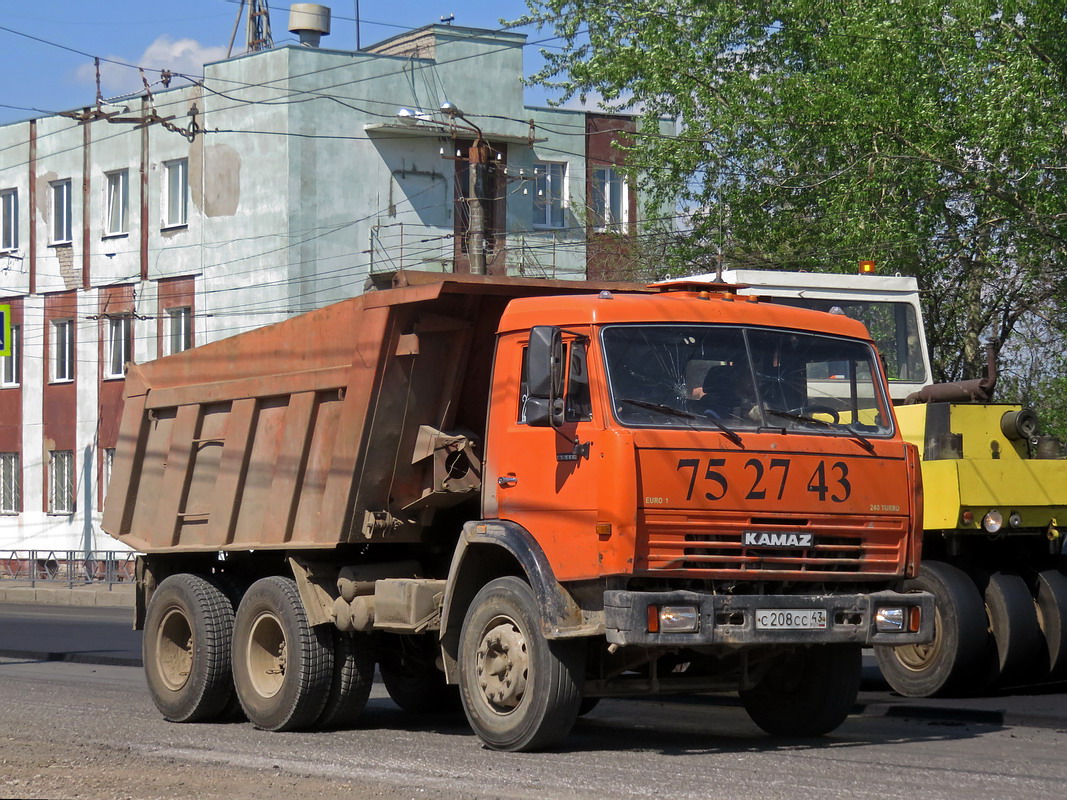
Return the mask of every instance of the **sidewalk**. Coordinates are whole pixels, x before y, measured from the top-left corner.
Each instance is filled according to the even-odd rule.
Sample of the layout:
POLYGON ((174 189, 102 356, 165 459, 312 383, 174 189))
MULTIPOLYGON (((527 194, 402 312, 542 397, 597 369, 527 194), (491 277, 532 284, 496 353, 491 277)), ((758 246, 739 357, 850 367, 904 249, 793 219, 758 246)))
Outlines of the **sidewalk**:
POLYGON ((19 603, 62 606, 134 607, 134 583, 118 583, 109 585, 105 583, 77 584, 69 587, 65 582, 51 581, 37 581, 34 587, 29 581, 15 580, 0 580, 0 603, 19 603))

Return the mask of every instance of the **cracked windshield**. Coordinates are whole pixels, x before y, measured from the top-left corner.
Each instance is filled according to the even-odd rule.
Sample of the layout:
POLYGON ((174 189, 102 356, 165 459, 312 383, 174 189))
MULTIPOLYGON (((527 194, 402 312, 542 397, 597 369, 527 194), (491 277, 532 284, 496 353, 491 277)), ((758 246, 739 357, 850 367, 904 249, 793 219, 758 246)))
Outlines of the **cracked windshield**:
POLYGON ((688 326, 612 326, 602 333, 615 417, 624 425, 639 427, 714 427, 741 430, 774 429, 816 434, 835 433, 869 436, 890 435, 892 424, 880 386, 875 381, 874 350, 864 342, 788 331, 740 327, 688 326))

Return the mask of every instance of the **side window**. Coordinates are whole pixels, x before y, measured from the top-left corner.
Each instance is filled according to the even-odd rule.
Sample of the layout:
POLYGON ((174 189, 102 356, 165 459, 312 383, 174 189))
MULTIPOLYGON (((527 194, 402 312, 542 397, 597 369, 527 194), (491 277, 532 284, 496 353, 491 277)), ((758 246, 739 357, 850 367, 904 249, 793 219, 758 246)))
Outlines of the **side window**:
MULTIPOLYGON (((565 421, 570 422, 587 421, 592 419, 592 413, 587 365, 587 345, 585 341, 577 341, 571 344, 565 344, 564 362, 568 365, 565 381, 565 421)), ((517 421, 524 424, 526 415, 525 408, 529 394, 528 371, 528 348, 523 348, 520 378, 519 403, 517 421)))
POLYGON ((587 343, 580 339, 571 346, 566 385, 566 393, 565 420, 569 422, 588 421, 592 419, 592 413, 588 372, 587 367, 587 343))
POLYGON ((522 356, 520 372, 519 406, 517 419, 519 423, 525 424, 526 420, 526 404, 529 397, 528 349, 528 347, 522 348, 522 356))

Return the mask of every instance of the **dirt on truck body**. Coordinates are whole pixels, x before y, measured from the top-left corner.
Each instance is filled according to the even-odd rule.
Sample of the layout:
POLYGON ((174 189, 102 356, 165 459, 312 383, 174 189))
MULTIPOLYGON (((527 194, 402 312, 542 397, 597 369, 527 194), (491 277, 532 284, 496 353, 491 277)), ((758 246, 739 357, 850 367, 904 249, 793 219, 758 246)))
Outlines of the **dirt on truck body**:
POLYGON ((167 719, 210 720, 239 705, 254 725, 274 731, 351 725, 365 703, 376 663, 393 700, 414 713, 461 707, 483 743, 500 750, 534 750, 557 743, 600 696, 735 689, 755 722, 771 734, 818 735, 839 726, 856 700, 861 645, 922 644, 932 636, 932 596, 900 589, 919 569, 922 513, 917 451, 899 435, 878 356, 862 324, 839 316, 763 303, 720 286, 669 288, 397 273, 393 287, 131 369, 104 519, 105 530, 139 551, 137 624, 144 628, 144 664, 153 700, 167 719))

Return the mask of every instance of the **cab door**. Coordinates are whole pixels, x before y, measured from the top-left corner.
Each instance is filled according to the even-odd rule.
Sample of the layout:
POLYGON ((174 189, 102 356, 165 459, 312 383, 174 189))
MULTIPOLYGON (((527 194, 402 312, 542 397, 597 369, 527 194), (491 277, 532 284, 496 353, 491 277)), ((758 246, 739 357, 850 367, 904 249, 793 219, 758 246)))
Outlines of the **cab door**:
POLYGON ((485 517, 513 521, 530 532, 542 547, 560 581, 599 576, 597 524, 598 483, 603 467, 597 444, 604 428, 595 418, 593 397, 601 388, 590 377, 590 337, 584 330, 569 330, 563 334, 564 362, 564 409, 560 427, 537 427, 526 422, 529 402, 529 335, 513 335, 500 339, 494 376, 486 452, 485 517))

